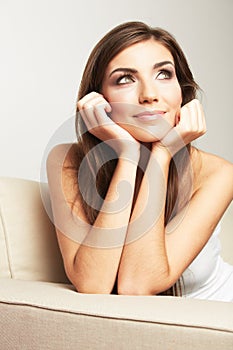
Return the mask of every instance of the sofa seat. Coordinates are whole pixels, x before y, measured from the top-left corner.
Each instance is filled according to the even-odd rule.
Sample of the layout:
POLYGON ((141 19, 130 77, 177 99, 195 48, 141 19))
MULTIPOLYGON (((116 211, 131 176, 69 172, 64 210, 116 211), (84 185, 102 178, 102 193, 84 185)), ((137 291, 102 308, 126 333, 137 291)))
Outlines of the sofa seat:
POLYGON ((210 349, 232 350, 233 342, 233 303, 229 303, 159 296, 128 296, 83 294, 77 293, 71 285, 67 284, 33 281, 26 281, 10 279, 1 279, 0 286, 0 315, 5 317, 0 317, 1 339, 1 349, 29 350, 56 349, 106 349, 117 350, 121 349, 130 350, 155 349, 153 350, 178 349, 182 350, 193 349, 203 350, 210 349))

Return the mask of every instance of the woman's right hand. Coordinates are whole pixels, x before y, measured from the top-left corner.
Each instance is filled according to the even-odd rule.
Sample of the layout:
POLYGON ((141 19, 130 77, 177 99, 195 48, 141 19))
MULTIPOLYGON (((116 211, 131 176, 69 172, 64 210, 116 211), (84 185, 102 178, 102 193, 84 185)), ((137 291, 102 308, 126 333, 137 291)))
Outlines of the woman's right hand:
POLYGON ((112 110, 110 103, 99 93, 95 92, 91 92, 78 101, 77 106, 83 120, 89 132, 101 140, 107 143, 111 147, 113 148, 119 157, 122 156, 132 158, 139 157, 140 153, 140 143, 135 139, 124 129, 113 121, 108 115, 112 110))

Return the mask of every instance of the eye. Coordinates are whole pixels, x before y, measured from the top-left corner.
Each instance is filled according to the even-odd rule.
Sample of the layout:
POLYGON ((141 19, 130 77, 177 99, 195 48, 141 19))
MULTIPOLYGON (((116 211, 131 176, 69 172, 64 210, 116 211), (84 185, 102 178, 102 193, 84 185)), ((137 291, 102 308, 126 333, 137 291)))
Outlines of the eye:
POLYGON ((121 76, 117 79, 116 84, 119 85, 127 84, 131 83, 135 81, 132 75, 128 74, 125 74, 121 76))
POLYGON ((164 70, 159 71, 158 75, 157 73, 156 79, 161 80, 171 79, 171 78, 173 74, 171 71, 163 69, 164 70))

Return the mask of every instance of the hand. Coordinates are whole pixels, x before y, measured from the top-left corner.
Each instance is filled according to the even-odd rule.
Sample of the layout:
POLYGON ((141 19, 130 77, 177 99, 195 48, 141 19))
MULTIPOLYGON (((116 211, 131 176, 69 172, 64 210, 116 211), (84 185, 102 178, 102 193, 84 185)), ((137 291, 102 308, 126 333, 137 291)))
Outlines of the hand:
POLYGON ((86 125, 88 131, 101 140, 109 144, 116 152, 119 156, 126 155, 130 157, 136 155, 136 153, 139 158, 140 148, 140 143, 133 138, 127 131, 115 123, 107 114, 112 111, 112 107, 100 93, 91 92, 78 101, 77 106, 82 118, 86 125))
POLYGON ((206 125, 204 113, 203 109, 200 103, 197 99, 194 99, 185 105, 180 109, 180 113, 177 117, 176 124, 160 142, 155 143, 155 147, 162 147, 167 149, 172 157, 176 153, 182 148, 189 143, 203 135, 206 131, 206 125))

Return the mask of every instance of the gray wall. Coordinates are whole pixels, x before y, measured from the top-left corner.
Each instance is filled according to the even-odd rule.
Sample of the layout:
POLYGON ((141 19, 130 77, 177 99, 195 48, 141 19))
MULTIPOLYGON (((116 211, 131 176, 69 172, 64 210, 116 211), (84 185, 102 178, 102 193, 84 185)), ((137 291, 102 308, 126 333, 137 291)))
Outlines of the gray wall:
POLYGON ((203 103, 206 114, 208 133, 195 144, 205 150, 219 155, 233 162, 232 142, 233 116, 232 110, 233 94, 233 23, 232 19, 233 9, 233 0, 216 1, 208 0, 158 0, 133 1, 129 0, 100 0, 96 1, 60 0, 0 0, 0 33, 1 38, 0 73, 0 115, 1 125, 0 130, 1 162, 0 175, 28 178, 36 180, 40 178, 41 163, 47 146, 54 132, 74 114, 77 90, 86 59, 95 43, 112 27, 124 21, 133 20, 142 20, 152 25, 162 27, 174 34, 187 56, 196 79, 204 91, 203 103))

